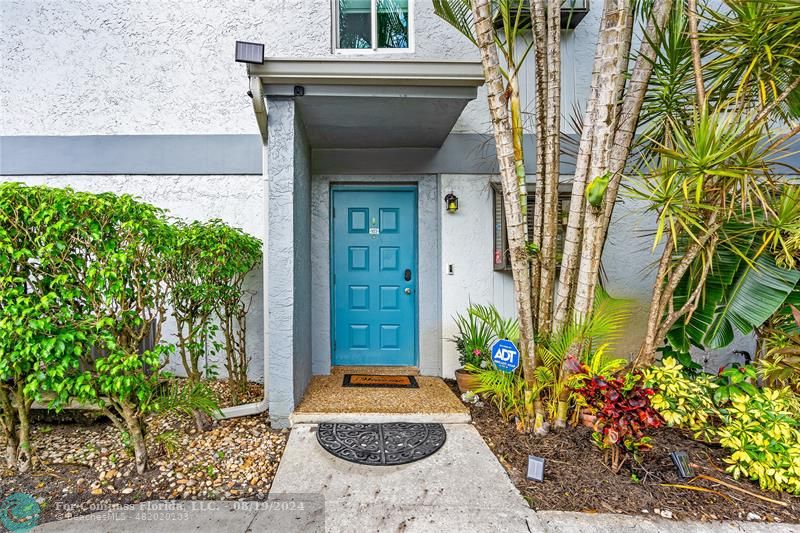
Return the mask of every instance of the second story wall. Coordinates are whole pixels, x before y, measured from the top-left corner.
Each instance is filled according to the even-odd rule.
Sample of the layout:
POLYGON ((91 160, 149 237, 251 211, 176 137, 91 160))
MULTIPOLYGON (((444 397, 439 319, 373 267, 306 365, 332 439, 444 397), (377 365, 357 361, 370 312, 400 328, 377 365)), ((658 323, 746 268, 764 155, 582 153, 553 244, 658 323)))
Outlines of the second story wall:
MULTIPOLYGON (((0 135, 75 135, 256 133, 243 65, 233 62, 234 40, 265 42, 268 57, 333 57, 332 0, 3 0, 0 4, 0 135)), ((466 39, 433 14, 432 0, 413 0, 415 35, 413 52, 387 55, 371 52, 347 56, 395 59, 479 59, 477 51, 466 39)), ((586 99, 601 5, 596 5, 576 30, 563 32, 563 111, 567 115, 573 103, 586 99)), ((454 129, 459 132, 490 132, 484 92, 480 91, 477 99, 469 105, 454 129)), ((533 63, 531 54, 522 76, 524 108, 533 111, 533 63)))

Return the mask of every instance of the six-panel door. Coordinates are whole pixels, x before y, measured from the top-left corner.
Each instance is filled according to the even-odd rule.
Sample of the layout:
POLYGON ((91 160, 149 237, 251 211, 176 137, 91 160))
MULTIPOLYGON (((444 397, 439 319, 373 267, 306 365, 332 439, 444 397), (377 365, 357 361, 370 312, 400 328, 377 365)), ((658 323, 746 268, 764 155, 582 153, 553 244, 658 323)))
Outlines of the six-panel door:
POLYGON ((416 365, 416 346, 417 330, 416 309, 417 262, 416 257, 416 190, 411 187, 358 189, 335 187, 332 191, 332 249, 333 365, 416 365))

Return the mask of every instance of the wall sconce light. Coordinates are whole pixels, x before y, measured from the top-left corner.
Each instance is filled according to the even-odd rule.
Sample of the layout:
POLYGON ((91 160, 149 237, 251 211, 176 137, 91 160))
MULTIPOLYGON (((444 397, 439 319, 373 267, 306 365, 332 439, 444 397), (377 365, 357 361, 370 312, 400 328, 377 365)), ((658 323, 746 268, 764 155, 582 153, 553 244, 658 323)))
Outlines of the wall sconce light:
POLYGON ((446 210, 450 213, 454 213, 458 211, 458 198, 451 192, 445 196, 444 200, 446 205, 446 210))

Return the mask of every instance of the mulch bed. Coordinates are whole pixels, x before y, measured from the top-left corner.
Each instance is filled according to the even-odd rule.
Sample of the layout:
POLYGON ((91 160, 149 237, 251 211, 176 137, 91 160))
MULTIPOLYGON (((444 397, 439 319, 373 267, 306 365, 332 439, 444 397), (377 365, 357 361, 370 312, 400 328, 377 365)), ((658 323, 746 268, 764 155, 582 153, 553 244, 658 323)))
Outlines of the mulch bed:
MULTIPOLYGON (((148 469, 142 476, 136 474, 132 456, 127 453, 115 428, 103 417, 90 423, 58 422, 66 417, 37 422, 33 425, 32 440, 39 462, 34 471, 22 475, 5 468, 4 459, 0 468, 0 500, 13 492, 24 492, 32 495, 43 505, 40 523, 77 516, 122 505, 157 499, 265 500, 267 496, 288 436, 288 430, 276 431, 270 427, 268 416, 264 414, 215 422, 208 431, 197 432, 193 420, 173 415, 151 417, 148 439, 166 431, 174 431, 175 450, 171 453, 162 445, 150 440, 148 446, 150 453, 148 469)), ((219 395, 221 406, 231 405, 225 382, 210 382, 211 386, 219 395)), ((242 403, 258 401, 263 397, 263 385, 252 383, 242 403)))
MULTIPOLYGON (((745 480, 736 481, 724 472, 726 451, 719 447, 695 441, 678 429, 663 428, 653 433, 653 449, 643 454, 642 465, 626 463, 618 474, 613 474, 604 462, 604 454, 591 441, 591 429, 586 427, 569 428, 540 437, 518 433, 512 423, 505 423, 492 405, 486 403, 482 406, 469 405, 474 425, 507 471, 510 477, 533 509, 546 510, 655 515, 681 520, 758 520, 780 522, 800 522, 800 498, 781 493, 762 492, 756 483, 745 480), (669 456, 669 451, 687 451, 696 473, 706 475, 760 495, 787 503, 788 507, 770 503, 707 480, 681 481, 669 456), (526 480, 528 454, 546 458, 545 481, 541 483, 526 480), (684 488, 666 487, 661 484, 685 484, 714 490, 721 494, 701 492, 684 488)), ((448 384, 460 396, 455 382, 449 380, 448 384)))

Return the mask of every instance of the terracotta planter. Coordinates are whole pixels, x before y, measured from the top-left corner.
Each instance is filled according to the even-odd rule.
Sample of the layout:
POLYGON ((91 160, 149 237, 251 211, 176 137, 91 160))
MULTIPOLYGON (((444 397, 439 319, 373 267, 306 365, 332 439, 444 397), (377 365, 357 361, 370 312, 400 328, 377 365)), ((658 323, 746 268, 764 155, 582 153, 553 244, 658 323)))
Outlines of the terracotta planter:
POLYGON ((579 423, 587 427, 593 428, 597 417, 590 412, 590 411, 586 409, 582 409, 579 414, 579 423))
POLYGON ((463 393, 469 391, 474 391, 479 384, 478 378, 473 374, 470 373, 463 369, 457 369, 455 372, 457 382, 459 390, 463 393))

